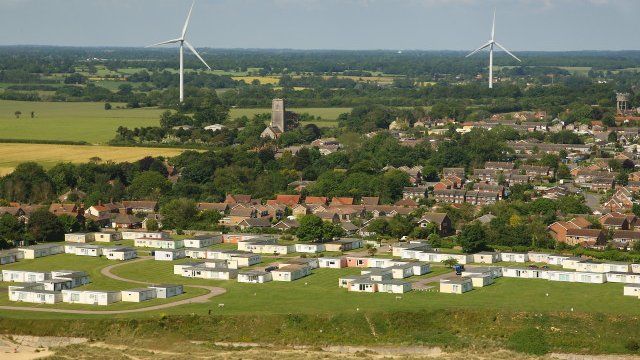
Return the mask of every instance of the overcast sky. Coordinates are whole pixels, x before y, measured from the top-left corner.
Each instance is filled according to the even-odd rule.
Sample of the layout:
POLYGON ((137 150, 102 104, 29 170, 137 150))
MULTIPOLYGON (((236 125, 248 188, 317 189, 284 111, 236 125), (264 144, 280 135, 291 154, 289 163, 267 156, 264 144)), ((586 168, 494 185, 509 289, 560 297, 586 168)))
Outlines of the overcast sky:
MULTIPOLYGON (((353 49, 390 49, 467 50, 483 44, 490 36, 493 7, 497 7, 497 40, 513 51, 534 50, 601 50, 640 49, 640 0, 197 0, 188 38, 197 47, 236 48, 353 49)), ((178 37, 192 0, 0 0, 0 45, 27 44, 89 46, 141 46, 178 37)))

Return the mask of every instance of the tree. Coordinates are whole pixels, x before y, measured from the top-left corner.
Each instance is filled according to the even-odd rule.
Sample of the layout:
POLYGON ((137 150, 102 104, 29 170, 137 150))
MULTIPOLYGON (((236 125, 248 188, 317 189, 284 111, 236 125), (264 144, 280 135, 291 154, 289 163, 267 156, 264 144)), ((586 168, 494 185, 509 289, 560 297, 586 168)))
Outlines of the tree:
POLYGON ((196 204, 193 200, 187 199, 175 199, 170 201, 161 208, 160 213, 164 216, 163 223, 163 227, 177 229, 187 229, 194 223, 197 217, 197 209, 196 204))
POLYGON ((112 107, 111 103, 107 103, 109 102, 105 103, 104 107, 105 111, 106 109, 107 111, 112 109, 112 107))
POLYGON ((468 254, 477 252, 485 250, 487 247, 487 243, 485 231, 482 225, 478 222, 474 222, 463 227, 462 231, 458 238, 458 242, 462 247, 463 251, 468 254))
POLYGON ((159 224, 157 220, 153 219, 147 219, 146 222, 146 229, 149 231, 158 231, 159 229, 159 224))
POLYGON ((332 223, 323 221, 322 219, 314 215, 306 215, 300 218, 300 227, 297 229, 296 234, 301 242, 325 242, 330 241, 334 238, 344 235, 344 230, 339 226, 332 223))
POLYGON ((373 257, 377 252, 379 250, 376 247, 371 244, 367 244, 366 247, 368 255, 373 257))
POLYGON ((20 111, 15 111, 15 113, 14 114, 17 119, 19 119, 22 114, 22 112, 20 111))
POLYGON ((0 216, 0 238, 4 239, 15 244, 24 236, 25 227, 24 223, 18 220, 17 218, 10 214, 5 213, 4 215, 0 216))
POLYGON ((63 215, 62 215, 58 218, 64 230, 64 233, 71 233, 80 231, 82 229, 83 225, 78 219, 77 217, 72 216, 65 214, 63 215))
POLYGON ((161 174, 155 171, 147 171, 139 174, 134 178, 128 190, 129 194, 134 198, 139 199, 158 199, 163 194, 169 191, 171 187, 171 183, 161 174))
POLYGON ((64 234, 64 228, 62 223, 58 217, 51 213, 46 209, 41 209, 34 212, 30 217, 28 225, 28 230, 35 241, 42 242, 60 241, 63 240, 64 234))
POLYGON ((444 265, 449 268, 453 268, 454 266, 458 264, 458 260, 451 258, 447 259, 442 261, 443 265, 444 265))

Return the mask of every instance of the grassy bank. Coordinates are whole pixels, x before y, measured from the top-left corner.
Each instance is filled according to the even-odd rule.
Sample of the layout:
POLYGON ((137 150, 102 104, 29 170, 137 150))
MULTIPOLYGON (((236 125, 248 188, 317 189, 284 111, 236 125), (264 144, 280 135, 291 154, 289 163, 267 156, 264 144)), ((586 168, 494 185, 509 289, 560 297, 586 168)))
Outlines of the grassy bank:
POLYGON ((561 313, 546 315, 500 311, 439 310, 439 311, 357 313, 332 315, 312 315, 292 314, 270 315, 261 314, 224 316, 158 316, 152 319, 138 320, 54 320, 0 319, 0 332, 11 334, 84 337, 116 343, 129 343, 136 341, 159 344, 184 341, 250 342, 280 345, 305 345, 314 346, 337 345, 409 345, 438 346, 450 351, 474 348, 504 348, 538 355, 550 352, 560 352, 594 354, 620 354, 637 352, 636 344, 640 339, 640 325, 637 317, 594 315, 581 315, 561 313))

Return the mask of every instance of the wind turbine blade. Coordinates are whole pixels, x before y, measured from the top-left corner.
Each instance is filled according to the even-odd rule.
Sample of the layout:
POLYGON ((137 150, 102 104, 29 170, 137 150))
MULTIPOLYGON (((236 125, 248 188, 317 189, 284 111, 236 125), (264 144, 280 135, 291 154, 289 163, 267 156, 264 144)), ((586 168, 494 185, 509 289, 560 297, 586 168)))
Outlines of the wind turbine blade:
POLYGON ((184 43, 197 58, 210 70, 212 69, 198 53, 192 45, 186 41, 184 41, 184 43))
POLYGON ((195 0, 194 0, 188 14, 188 16, 184 25, 182 32, 181 39, 184 39, 187 31, 191 16, 195 4, 195 0))
POLYGON ((473 51, 465 57, 469 57, 486 48, 490 46, 490 45, 494 42, 490 41, 473 51))
POLYGON ((504 47, 498 43, 496 42, 495 44, 508 54, 518 61, 521 62, 521 60, 504 47))
POLYGON ((169 44, 176 43, 180 42, 182 40, 180 39, 172 39, 174 40, 170 40, 158 43, 151 45, 146 46, 148 49, 148 47, 152 47, 169 44))
POLYGON ((493 20, 492 30, 491 39, 494 40, 495 40, 495 31, 496 15, 496 9, 494 9, 494 13, 493 20))

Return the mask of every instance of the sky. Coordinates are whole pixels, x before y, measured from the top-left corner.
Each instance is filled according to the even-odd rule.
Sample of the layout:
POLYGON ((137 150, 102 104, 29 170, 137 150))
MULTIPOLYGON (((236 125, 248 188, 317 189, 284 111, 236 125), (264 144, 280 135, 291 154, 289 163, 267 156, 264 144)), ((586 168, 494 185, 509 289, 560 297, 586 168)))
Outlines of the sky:
MULTIPOLYGON (((629 50, 640 50, 640 0, 197 0, 187 38, 195 47, 230 48, 334 49, 453 50, 475 49, 489 40, 493 10, 497 8, 496 40, 512 51, 629 50)), ((137 47, 179 37, 191 0, 0 0, 0 45, 118 46, 137 47)))

